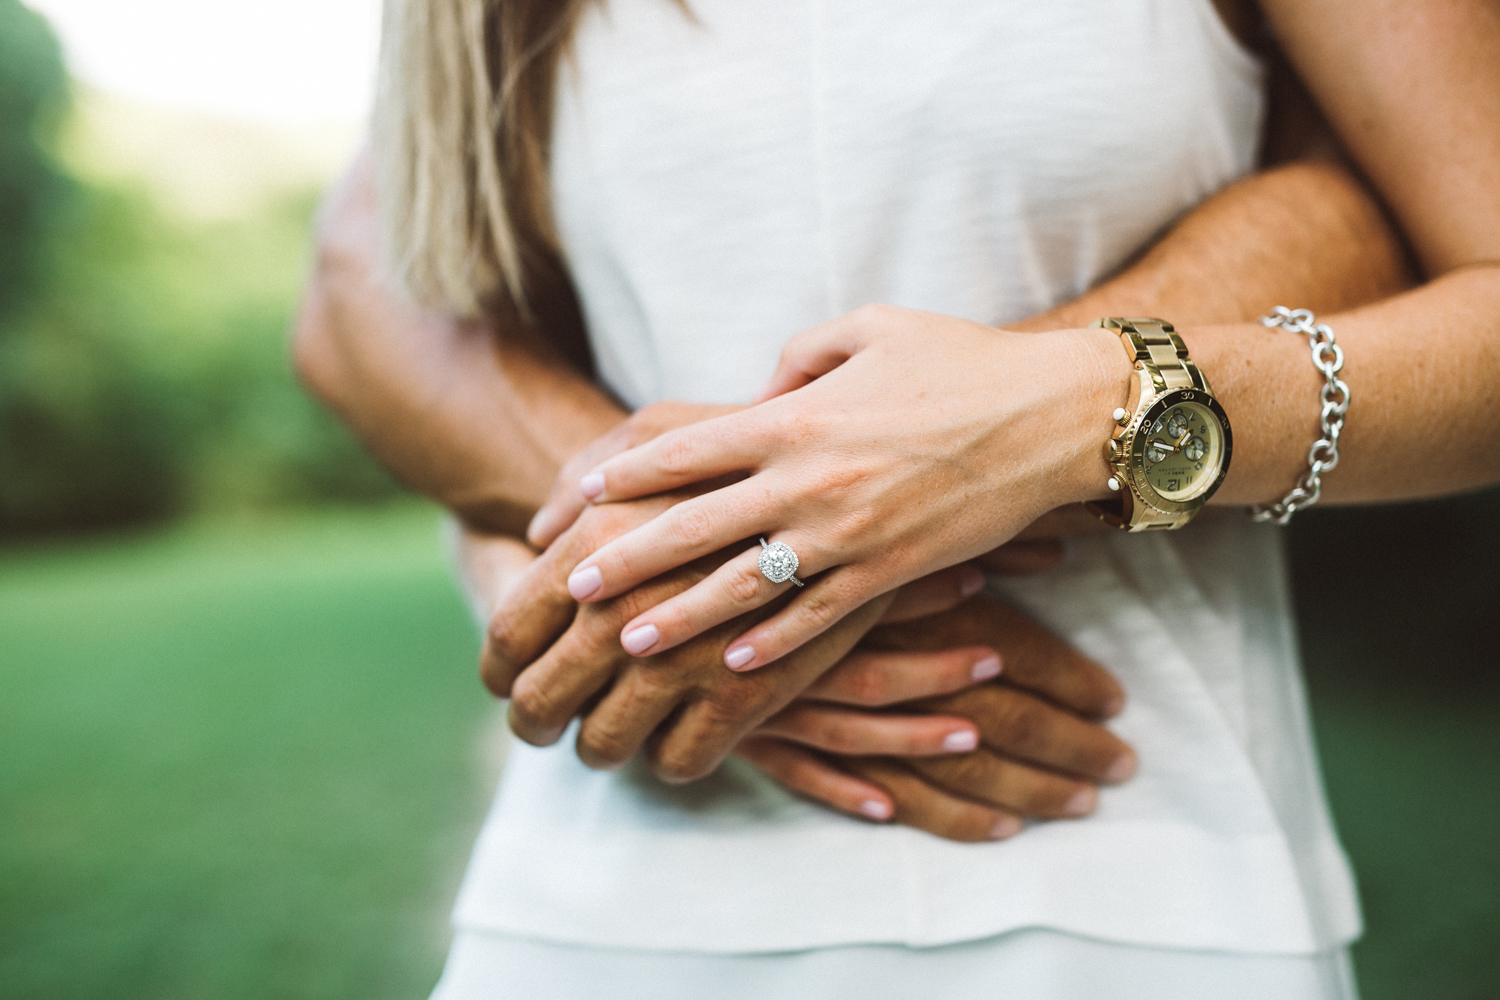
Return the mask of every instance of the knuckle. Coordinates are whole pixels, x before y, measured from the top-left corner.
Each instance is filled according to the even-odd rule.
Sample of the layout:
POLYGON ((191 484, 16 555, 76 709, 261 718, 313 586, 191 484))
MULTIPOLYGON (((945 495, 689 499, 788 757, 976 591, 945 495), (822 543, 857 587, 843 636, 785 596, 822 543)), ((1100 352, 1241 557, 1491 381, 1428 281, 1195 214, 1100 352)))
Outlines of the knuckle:
POLYGON ((628 741, 624 733, 606 724, 586 724, 579 736, 579 757, 585 764, 591 767, 607 769, 622 766, 633 756, 634 748, 628 741))
POLYGON ((800 615, 803 621, 813 629, 821 632, 831 626, 841 616, 843 603, 832 587, 824 587, 805 596, 801 602, 800 615))
POLYGON ((943 759, 940 765, 946 773, 946 779, 961 788, 971 791, 983 789, 992 791, 998 776, 989 756, 981 752, 976 751, 969 753, 943 759))
MULTIPOLYGON (((862 504, 840 514, 832 527, 832 536, 844 545, 856 544, 871 537, 879 526, 879 517, 872 506, 862 504)), ((862 476, 850 475, 843 483, 830 485, 825 495, 845 490, 862 476)))
POLYGON ((532 731, 561 729, 568 723, 568 716, 564 708, 553 696, 546 686, 535 682, 529 673, 523 673, 513 686, 510 709, 514 723, 519 722, 522 728, 532 731))
POLYGON ((1049 719, 1044 708, 1038 703, 1026 698, 1018 697, 1009 700, 1001 724, 1001 731, 1011 745, 1022 748, 1035 746, 1043 740, 1047 732, 1049 719))
POLYGON ((691 473, 695 463, 697 450, 690 435, 683 433, 673 433, 663 439, 658 454, 657 463, 661 472, 671 477, 680 477, 691 473))
POLYGON ((673 531, 682 545, 687 549, 696 550, 713 541, 715 525, 713 516, 702 506, 694 504, 684 504, 678 511, 673 520, 673 531))
POLYGON ((762 601, 764 580, 757 567, 736 567, 726 576, 725 589, 730 597, 737 606, 756 606, 762 601))
POLYGON ((485 639, 493 656, 508 665, 514 665, 524 661, 521 639, 514 624, 506 614, 497 612, 490 620, 487 626, 485 639))
POLYGON ((717 764, 717 758, 696 740, 674 742, 659 749, 651 761, 651 769, 658 778, 673 785, 694 781, 706 776, 714 770, 717 764))
POLYGON ((743 680, 749 683, 734 683, 717 686, 708 695, 706 709, 717 722, 732 725, 741 724, 747 720, 761 721, 761 717, 771 706, 772 692, 753 678, 736 675, 733 680, 743 680))

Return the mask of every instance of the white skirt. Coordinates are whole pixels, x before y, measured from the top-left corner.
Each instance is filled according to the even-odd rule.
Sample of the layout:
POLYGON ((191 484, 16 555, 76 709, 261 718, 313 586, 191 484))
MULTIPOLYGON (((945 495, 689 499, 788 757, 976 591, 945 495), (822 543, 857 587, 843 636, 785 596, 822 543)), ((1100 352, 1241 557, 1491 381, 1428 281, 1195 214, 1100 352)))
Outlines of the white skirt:
POLYGON ((1348 950, 1341 948, 1310 955, 1264 955, 1149 948, 1108 943, 1042 929, 1026 929, 983 940, 930 948, 878 945, 831 947, 792 952, 749 954, 676 953, 574 946, 481 931, 459 930, 432 1000, 798 1000, 910 1000, 919 996, 1032 1000, 1198 1000, 1358 1000, 1348 950))

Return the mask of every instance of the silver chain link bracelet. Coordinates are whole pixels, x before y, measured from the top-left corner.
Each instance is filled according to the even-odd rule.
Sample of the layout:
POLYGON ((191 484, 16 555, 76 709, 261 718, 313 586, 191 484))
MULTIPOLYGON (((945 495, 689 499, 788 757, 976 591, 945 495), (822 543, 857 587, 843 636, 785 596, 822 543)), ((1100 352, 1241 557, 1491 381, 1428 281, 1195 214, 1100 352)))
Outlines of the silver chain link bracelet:
POLYGON ((1313 313, 1306 309, 1291 310, 1279 305, 1272 314, 1262 318, 1260 323, 1269 328, 1279 328, 1307 336, 1314 366, 1327 379, 1321 391, 1320 437, 1308 451, 1308 469, 1284 498, 1275 504, 1251 506, 1250 515, 1254 521, 1287 524, 1295 512, 1316 503, 1321 495, 1321 475, 1337 467, 1339 459, 1339 438, 1351 398, 1349 387, 1337 376, 1344 363, 1343 351, 1336 345, 1334 331, 1325 324, 1317 323, 1313 313))

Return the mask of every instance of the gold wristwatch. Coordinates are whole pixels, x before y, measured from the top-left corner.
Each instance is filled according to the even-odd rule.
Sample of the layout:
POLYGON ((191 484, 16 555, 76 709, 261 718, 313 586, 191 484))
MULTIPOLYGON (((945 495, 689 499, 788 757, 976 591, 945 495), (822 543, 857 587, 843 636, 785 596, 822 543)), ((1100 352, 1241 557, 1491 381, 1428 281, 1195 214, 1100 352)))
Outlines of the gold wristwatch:
POLYGON ((1187 347, 1170 323, 1160 319, 1108 317, 1097 320, 1092 326, 1118 331, 1135 368, 1128 404, 1113 411, 1116 428, 1107 446, 1106 458, 1114 471, 1107 484, 1117 496, 1086 505, 1107 524, 1131 531, 1178 529, 1186 525, 1222 484, 1229 467, 1232 449, 1230 422, 1201 371, 1189 358, 1187 347))

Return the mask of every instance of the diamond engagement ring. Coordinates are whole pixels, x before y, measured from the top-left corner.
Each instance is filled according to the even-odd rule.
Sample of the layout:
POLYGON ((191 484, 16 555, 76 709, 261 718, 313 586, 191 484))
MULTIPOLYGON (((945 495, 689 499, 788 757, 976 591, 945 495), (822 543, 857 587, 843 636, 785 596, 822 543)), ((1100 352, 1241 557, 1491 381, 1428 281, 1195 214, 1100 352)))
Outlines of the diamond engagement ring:
POLYGON ((759 539, 762 549, 758 562, 760 571, 766 579, 773 583, 778 584, 790 581, 798 587, 803 587, 804 583, 796 578, 799 562, 797 555, 789 546, 782 542, 768 543, 763 537, 759 539))

